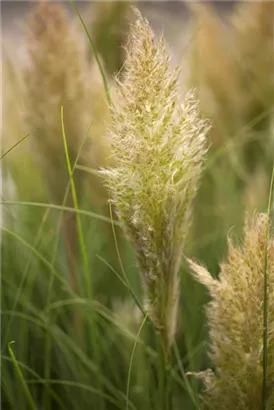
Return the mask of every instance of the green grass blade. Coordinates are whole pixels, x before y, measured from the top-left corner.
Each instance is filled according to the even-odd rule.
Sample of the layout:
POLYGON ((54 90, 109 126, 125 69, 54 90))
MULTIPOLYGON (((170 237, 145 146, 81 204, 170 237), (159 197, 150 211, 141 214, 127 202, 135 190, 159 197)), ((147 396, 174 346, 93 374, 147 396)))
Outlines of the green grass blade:
POLYGON ((112 267, 104 258, 99 255, 96 255, 96 257, 106 265, 114 274, 123 285, 128 289, 129 289, 129 287, 127 281, 112 267))
POLYGON ((24 376, 18 364, 15 356, 13 351, 11 347, 12 344, 16 342, 12 341, 8 344, 8 350, 14 366, 16 372, 22 384, 24 392, 25 392, 26 398, 29 404, 30 408, 30 409, 34 410, 38 410, 38 409, 33 399, 27 384, 25 380, 24 376))
POLYGON ((75 296, 67 281, 63 279, 63 277, 57 272, 49 261, 38 251, 30 244, 24 239, 22 237, 11 230, 2 226, 0 227, 2 231, 7 233, 12 236, 25 246, 26 248, 30 249, 33 253, 45 266, 49 268, 49 269, 58 279, 62 284, 68 293, 75 296))
POLYGON ((31 135, 31 132, 27 134, 18 141, 1 156, 0 159, 1 160, 9 153, 25 140, 25 139, 31 135))
MULTIPOLYGON (((40 378, 39 374, 35 372, 35 371, 25 364, 17 360, 17 365, 21 368, 25 370, 31 374, 35 379, 36 383, 43 383, 43 379, 40 378)), ((59 405, 61 410, 66 410, 66 409, 63 403, 57 395, 51 388, 46 385, 46 389, 50 390, 48 391, 59 405)), ((9 362, 13 362, 11 358, 5 355, 2 355, 1 358, 9 362)), ((26 380, 27 384, 31 384, 29 379, 26 380)))
MULTIPOLYGON (((17 307, 19 299, 23 289, 23 287, 26 281, 31 264, 33 256, 33 253, 31 253, 26 267, 22 276, 22 278, 19 284, 17 292, 13 303, 12 310, 15 311, 17 307)), ((42 233, 42 229, 49 215, 50 210, 46 210, 39 227, 38 232, 33 245, 34 250, 37 246, 41 238, 42 233)), ((8 336, 12 321, 12 316, 5 329, 6 336, 4 338, 3 346, 6 346, 8 336)))
MULTIPOLYGON (((78 234, 80 250, 82 257, 85 275, 86 284, 88 297, 91 297, 91 283, 89 271, 87 253, 84 238, 83 230, 81 221, 78 211, 76 214, 76 219, 78 234)), ((79 206, 78 201, 75 184, 74 182, 72 169, 69 155, 66 136, 65 132, 64 121, 64 110, 62 105, 61 108, 61 121, 63 141, 68 172, 70 183, 73 201, 74 208, 79 211, 79 206)))
POLYGON ((87 36, 97 64, 101 75, 104 87, 107 100, 109 105, 111 106, 112 104, 106 77, 95 46, 93 41, 84 21, 77 8, 75 4, 72 0, 69 1, 72 5, 81 22, 82 25, 87 36))
POLYGON ((192 388, 190 383, 185 372, 183 362, 180 357, 180 355, 178 347, 176 341, 173 346, 174 353, 176 358, 181 375, 185 386, 185 388, 187 391, 195 408, 195 410, 199 410, 199 407, 192 388))
POLYGON ((110 403, 114 404, 117 408, 124 409, 119 401, 108 394, 104 393, 100 390, 86 384, 78 382, 67 380, 47 379, 33 380, 31 379, 27 381, 30 384, 45 384, 60 385, 72 387, 79 389, 85 390, 93 394, 100 396, 106 400, 110 403))
POLYGON ((128 374, 127 380, 126 397, 126 410, 130 409, 129 408, 129 399, 130 387, 130 383, 132 371, 133 360, 139 337, 144 326, 148 317, 148 313, 146 313, 145 317, 144 317, 140 327, 136 336, 130 359, 128 374))
POLYGON ((89 211, 81 209, 76 209, 72 207, 65 206, 52 204, 48 203, 33 202, 23 201, 0 201, 0 205, 18 205, 22 206, 39 207, 52 209, 74 213, 81 215, 83 215, 103 221, 103 222, 112 223, 116 226, 120 227, 120 225, 119 221, 115 220, 112 221, 111 219, 102 215, 89 211))

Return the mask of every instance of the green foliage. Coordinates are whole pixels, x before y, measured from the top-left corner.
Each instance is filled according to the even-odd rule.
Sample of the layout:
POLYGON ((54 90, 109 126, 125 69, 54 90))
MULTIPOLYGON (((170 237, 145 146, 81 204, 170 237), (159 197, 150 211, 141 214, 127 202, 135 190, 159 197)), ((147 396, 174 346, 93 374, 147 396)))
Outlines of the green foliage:
POLYGON ((93 19, 92 30, 95 45, 98 52, 102 58, 106 69, 111 75, 120 71, 123 65, 125 56, 124 48, 126 44, 129 27, 130 12, 130 5, 134 3, 130 1, 112 1, 106 1, 93 5, 92 15, 94 15, 93 19))

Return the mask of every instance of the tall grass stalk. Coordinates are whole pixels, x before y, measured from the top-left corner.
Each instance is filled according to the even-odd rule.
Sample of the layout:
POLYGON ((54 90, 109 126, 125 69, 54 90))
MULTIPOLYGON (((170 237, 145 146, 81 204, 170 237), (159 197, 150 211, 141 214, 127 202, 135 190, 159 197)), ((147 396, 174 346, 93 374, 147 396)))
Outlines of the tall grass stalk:
POLYGON ((170 392, 170 379, 168 371, 169 362, 170 360, 167 354, 166 348, 165 344, 163 340, 158 338, 158 372, 159 394, 159 401, 158 408, 162 410, 172 410, 172 398, 170 392))
POLYGON ((111 168, 104 170, 111 196, 121 223, 134 248, 141 273, 141 278, 145 294, 145 309, 149 312, 149 316, 164 341, 166 354, 173 342, 176 330, 177 310, 179 298, 179 280, 178 273, 185 237, 190 220, 191 205, 201 171, 204 155, 206 151, 205 138, 208 128, 208 123, 200 118, 196 101, 192 93, 187 96, 183 105, 179 107, 177 91, 178 67, 171 74, 168 67, 169 61, 163 37, 158 42, 147 22, 137 11, 137 20, 132 29, 125 64, 125 73, 123 82, 117 81, 117 100, 112 107, 112 122, 109 135, 109 140, 116 164, 111 168), (188 161, 189 166, 184 169, 184 159, 188 161), (195 125, 195 134, 191 125, 195 125))
POLYGON ((198 105, 193 93, 189 93, 185 98, 184 104, 180 105, 178 95, 178 67, 169 72, 169 58, 163 38, 157 40, 147 21, 136 10, 136 21, 131 30, 125 63, 125 73, 122 81, 117 81, 116 99, 112 107, 112 121, 109 134, 109 140, 116 165, 102 171, 106 177, 112 200, 123 228, 133 245, 140 270, 145 297, 144 308, 156 331, 158 351, 158 405, 164 410, 168 410, 172 405, 170 401, 168 366, 170 357, 170 349, 174 341, 177 327, 177 313, 179 301, 179 268, 186 235, 190 222, 191 206, 201 171, 206 148, 206 137, 209 127, 209 123, 200 117, 198 105))

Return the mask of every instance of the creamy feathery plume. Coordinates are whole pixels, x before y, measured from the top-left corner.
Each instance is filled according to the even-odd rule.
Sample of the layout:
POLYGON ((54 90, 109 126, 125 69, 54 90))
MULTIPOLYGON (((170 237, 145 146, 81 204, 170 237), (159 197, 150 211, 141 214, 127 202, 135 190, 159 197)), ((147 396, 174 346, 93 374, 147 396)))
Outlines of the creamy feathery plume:
POLYGON ((32 154, 33 140, 33 129, 27 122, 25 116, 25 100, 24 83, 22 73, 23 70, 17 67, 22 67, 19 62, 20 57, 11 57, 8 52, 4 50, 2 65, 2 97, 3 103, 2 107, 1 140, 1 155, 5 155, 1 160, 3 175, 6 173, 10 175, 16 187, 16 193, 17 200, 40 201, 44 201, 42 178, 40 170, 37 166, 32 154), (3 154, 8 152, 8 156, 3 154))
MULTIPOLYGON (((84 41, 63 6, 46 1, 40 1, 34 7, 29 16, 26 36, 27 66, 24 70, 25 86, 25 115, 27 124, 35 131, 34 147, 47 182, 51 196, 60 203, 63 199, 68 180, 68 174, 63 145, 60 115, 60 106, 64 105, 64 116, 68 148, 71 162, 75 161, 82 141, 87 131, 91 117, 89 111, 89 66, 84 41)), ((77 180, 77 187, 79 191, 83 174, 75 176, 77 180)), ((81 158, 83 164, 83 154, 81 158)))
POLYGON ((206 269, 190 261, 190 265, 194 276, 197 280, 208 288, 212 299, 207 308, 210 339, 210 358, 214 367, 214 371, 210 370, 198 373, 198 377, 203 378, 205 385, 204 399, 206 409, 215 410, 257 410, 262 408, 262 394, 263 374, 264 288, 266 257, 267 250, 268 290, 268 322, 267 349, 268 356, 267 379, 267 410, 274 409, 274 266, 274 238, 268 238, 268 230, 269 218, 267 214, 255 214, 251 224, 246 223, 244 230, 244 240, 242 246, 235 246, 229 238, 228 261, 221 265, 219 279, 214 279, 206 269))
MULTIPOLYGON (((91 118, 89 105, 90 99, 90 85, 89 76, 90 70, 84 41, 77 29, 73 20, 71 20, 63 5, 41 0, 33 8, 28 18, 28 24, 26 28, 26 65, 24 69, 25 97, 25 105, 24 110, 26 123, 33 131, 33 145, 32 149, 42 171, 43 177, 51 199, 56 203, 63 204, 66 190, 69 184, 69 176, 63 143, 60 110, 62 105, 64 109, 64 119, 68 152, 72 166, 77 157, 83 140, 88 130, 91 118)), ((76 214, 63 212, 62 223, 71 275, 71 287, 76 292, 80 292, 80 280, 76 263, 79 251, 76 218, 76 214)), ((76 170, 73 176, 77 194, 80 201, 84 186, 84 173, 76 170)), ((90 138, 78 158, 82 165, 88 165, 87 154, 89 148, 90 138)), ((70 191, 65 205, 73 207, 73 201, 70 191)))
POLYGON ((259 130, 269 129, 269 124, 273 114, 269 108, 273 107, 274 101, 274 80, 273 75, 274 53, 274 3, 266 0, 260 0, 252 2, 240 2, 236 6, 235 12, 232 16, 233 35, 232 42, 238 46, 233 54, 234 60, 234 64, 238 71, 244 94, 241 101, 245 121, 249 122, 257 115, 266 114, 261 121, 256 123, 255 129, 259 130))
POLYGON ((191 31, 195 32, 194 38, 188 53, 188 71, 186 83, 190 86, 197 87, 201 110, 206 116, 212 120, 213 126, 208 137, 213 144, 213 148, 221 145, 229 138, 231 138, 242 124, 239 120, 239 116, 242 108, 240 104, 239 87, 239 82, 237 76, 237 72, 231 60, 230 37, 230 32, 227 27, 223 24, 221 17, 210 2, 186 2, 188 8, 189 8, 192 26, 191 31))
POLYGON ((192 201, 195 195, 207 148, 206 135, 209 129, 208 121, 200 118, 197 100, 193 91, 186 95, 184 102, 180 105, 178 81, 179 69, 169 70, 169 57, 163 37, 157 40, 146 19, 136 10, 137 18, 132 28, 128 44, 123 77, 121 81, 117 80, 116 96, 112 110, 112 121, 109 133, 109 140, 116 166, 103 171, 106 176, 112 199, 125 232, 133 244, 141 274, 145 297, 145 308, 162 337, 167 353, 174 339, 179 295, 179 267, 190 222, 192 201))

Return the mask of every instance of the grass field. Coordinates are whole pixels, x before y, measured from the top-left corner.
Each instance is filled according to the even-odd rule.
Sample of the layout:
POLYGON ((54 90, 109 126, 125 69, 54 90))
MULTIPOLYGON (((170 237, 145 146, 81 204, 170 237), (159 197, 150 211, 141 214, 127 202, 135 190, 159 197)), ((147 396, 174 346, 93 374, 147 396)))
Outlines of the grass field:
POLYGON ((190 42, 182 55, 183 74, 169 65, 169 51, 141 16, 131 8, 132 2, 96 2, 92 25, 71 3, 75 16, 72 20, 61 3, 34 2, 22 31, 27 59, 20 67, 3 51, 2 78, 3 94, 1 172, 2 188, 1 250, 1 409, 6 410, 130 410, 274 410, 274 242, 271 235, 274 136, 273 105, 273 27, 274 5, 271 1, 239 2, 225 23, 210 3, 187 3, 190 18, 188 26, 190 42))

